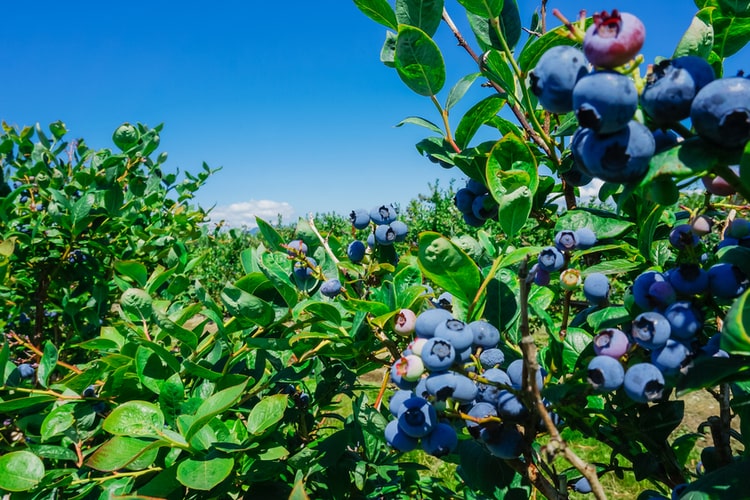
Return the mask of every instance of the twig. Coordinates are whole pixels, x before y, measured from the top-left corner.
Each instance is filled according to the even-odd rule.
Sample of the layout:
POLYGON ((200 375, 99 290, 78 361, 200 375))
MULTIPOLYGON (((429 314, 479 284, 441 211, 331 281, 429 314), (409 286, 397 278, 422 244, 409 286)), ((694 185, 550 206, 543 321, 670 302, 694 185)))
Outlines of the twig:
MULTIPOLYGON (((43 352, 31 343, 26 341, 14 332, 10 332, 9 334, 11 338, 26 348, 32 351, 41 358, 43 356, 43 352)), ((77 374, 84 373, 80 369, 63 361, 57 360, 57 364, 77 374)))

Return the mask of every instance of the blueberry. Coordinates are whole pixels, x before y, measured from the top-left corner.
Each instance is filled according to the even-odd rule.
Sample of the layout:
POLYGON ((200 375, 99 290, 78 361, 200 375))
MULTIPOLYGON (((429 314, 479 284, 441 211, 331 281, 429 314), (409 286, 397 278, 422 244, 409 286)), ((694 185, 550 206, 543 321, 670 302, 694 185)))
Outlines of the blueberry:
POLYGON ((483 183, 474 179, 468 179, 466 184, 466 188, 476 196, 484 195, 489 193, 487 186, 483 183))
POLYGON ((645 28, 642 22, 634 15, 624 12, 620 12, 615 9, 609 14, 605 11, 593 14, 593 23, 586 31, 583 43, 584 55, 595 66, 607 68, 614 68, 625 64, 635 57, 643 45, 645 38, 645 28))
MULTIPOLYGON (((730 196, 736 194, 736 187, 720 176, 705 175, 701 179, 706 191, 717 196, 730 196)), ((739 175, 739 166, 733 165, 729 168, 737 175, 739 175)))
POLYGON ((479 358, 480 363, 485 370, 501 365, 504 361, 505 357, 503 351, 497 348, 493 348, 484 350, 480 353, 479 358))
POLYGON ((369 213, 370 220, 377 225, 387 225, 396 220, 397 216, 396 210, 393 205, 381 205, 371 209, 369 213))
POLYGON ((584 279, 583 288, 584 294, 586 298, 592 305, 599 306, 607 303, 610 291, 610 285, 608 277, 601 273, 591 273, 584 279))
POLYGON ((354 240, 348 245, 347 250, 347 255, 352 262, 357 263, 361 262, 365 256, 366 248, 365 244, 359 240, 354 240))
POLYGON ((699 333, 702 328, 703 324, 702 314, 689 302, 682 301, 673 303, 665 310, 664 315, 670 323, 671 331, 671 337, 680 340, 688 340, 693 338, 699 333))
POLYGON ((397 385, 396 379, 399 378, 407 382, 417 382, 424 372, 425 366, 421 357, 410 353, 410 355, 402 356, 393 363, 391 370, 391 377, 397 385))
POLYGON ((389 410, 394 417, 398 416, 399 411, 403 405, 404 401, 414 396, 414 392, 407 390, 397 390, 391 397, 389 401, 389 410))
POLYGON ((615 328, 608 328, 599 332, 593 339, 593 346, 594 352, 598 355, 603 355, 618 359, 627 353, 630 343, 627 335, 622 330, 615 328))
POLYGON ((639 363, 631 366, 626 371, 623 384, 626 394, 634 401, 641 403, 646 403, 662 398, 665 381, 662 372, 656 366, 651 363, 639 363))
POLYGON ((493 383, 487 383, 481 382, 477 384, 477 401, 482 401, 496 405, 497 405, 500 393, 503 389, 498 384, 509 386, 512 385, 510 378, 506 372, 498 368, 489 368, 482 373, 482 377, 493 383))
POLYGON ((392 245, 396 239, 396 234, 389 224, 381 224, 376 226, 374 234, 375 240, 378 244, 386 246, 392 245))
POLYGON ((308 257, 306 260, 306 264, 298 261, 294 263, 294 274, 297 279, 304 283, 313 278, 313 268, 317 267, 317 262, 312 258, 308 257))
POLYGON ((485 224, 485 220, 475 217, 473 213, 469 212, 470 213, 464 213, 462 218, 463 218, 464 223, 471 227, 481 227, 485 224))
POLYGON ((320 290, 321 294, 325 296, 330 298, 334 298, 342 292, 342 283, 337 279, 331 279, 321 283, 320 290))
POLYGON ((735 218, 728 224, 724 235, 732 238, 741 239, 750 236, 750 220, 742 218, 735 218))
POLYGON ((398 425, 398 420, 392 420, 387 425, 384 431, 386 442, 390 447, 402 452, 407 452, 416 449, 419 443, 419 440, 406 434, 398 425))
POLYGON ((737 148, 743 146, 750 138, 750 81, 743 77, 720 78, 708 84, 699 91, 692 103, 690 116, 692 124, 699 136, 720 146, 731 148, 737 148))
POLYGON ((579 493, 586 494, 592 492, 592 488, 589 481, 586 477, 582 477, 573 484, 573 490, 579 493))
POLYGON ((408 231, 408 227, 403 221, 395 220, 390 225, 391 230, 393 231, 395 236, 394 240, 397 242, 403 242, 406 238, 408 231))
POLYGON ((91 398, 96 397, 96 388, 94 385, 90 385, 83 391, 82 396, 91 398))
POLYGON ((437 423, 437 416, 435 408, 429 402, 422 398, 415 396, 404 401, 400 409, 397 422, 400 429, 406 434, 414 438, 420 438, 425 436, 430 433, 437 423))
POLYGON ((422 438, 422 447, 425 452, 432 456, 441 457, 452 453, 458 445, 458 437, 454 427, 442 422, 436 425, 430 433, 422 438))
MULTIPOLYGON (((624 129, 633 118, 638 106, 638 92, 632 79, 619 73, 611 71, 598 71, 589 74, 579 80, 573 91, 573 107, 580 126, 591 129, 599 134, 611 134, 624 129)), ((584 163, 589 171, 591 171, 589 164, 584 158, 584 163)), ((651 133, 646 129, 649 137, 653 140, 651 133)))
POLYGON ((565 45, 560 45, 551 48, 544 52, 538 61, 536 66, 529 74, 531 91, 536 95, 542 107, 549 112, 558 114, 567 113, 573 110, 572 92, 577 82, 588 73, 587 62, 583 53, 579 49, 565 45))
POLYGON ((715 79, 713 70, 708 62, 698 56, 685 56, 670 60, 665 60, 655 65, 641 96, 641 103, 645 112, 655 123, 663 125, 681 121, 689 117, 692 102, 699 90, 715 79))
POLYGON ((449 311, 452 309, 453 297, 451 293, 447 292, 442 292, 437 298, 434 302, 436 307, 444 309, 449 311))
MULTIPOLYGON (((516 359, 507 366, 506 372, 511 380, 511 385, 514 389, 519 390, 523 387, 523 359, 516 359)), ((536 381, 537 387, 541 389, 544 384, 544 375, 539 369, 536 373, 536 381)))
POLYGON ((575 230, 575 235, 577 243, 577 248, 581 250, 585 250, 594 246, 597 242, 597 238, 593 230, 586 227, 582 227, 575 230))
POLYGON ((477 347, 481 347, 485 349, 493 348, 497 346, 500 340, 500 332, 496 327, 485 320, 479 320, 472 322, 468 325, 472 332, 473 336, 473 345, 477 347))
POLYGON ((668 280, 676 292, 685 295, 697 295, 702 293, 708 288, 709 282, 709 275, 700 265, 692 263, 683 263, 669 272, 668 276, 668 280))
POLYGON ((670 130, 657 129, 652 132, 655 142, 655 154, 665 151, 677 145, 678 143, 678 137, 675 133, 670 130))
POLYGON ((640 180, 648 170, 649 163, 654 154, 655 148, 655 142, 653 136, 647 127, 636 121, 632 120, 620 130, 608 135, 591 134, 583 143, 581 149, 583 161, 588 171, 593 175, 607 182, 620 183, 628 183, 640 180))
POLYGON ((694 233, 690 224, 679 224, 670 231, 669 240, 671 245, 678 249, 693 248, 698 246, 700 242, 699 236, 694 233))
POLYGON ((603 392, 610 392, 618 389, 623 384, 625 371, 618 359, 609 356, 599 355, 593 358, 589 363, 587 367, 588 381, 596 391, 603 392))
POLYGON ((709 281, 709 291, 713 296, 724 299, 730 299, 735 298, 742 294, 748 287, 748 279, 737 266, 727 263, 718 263, 710 267, 708 271, 709 281))
POLYGON ((416 325, 416 314, 409 309, 401 309, 394 318, 394 331, 401 336, 408 336, 413 333, 416 325))
POLYGON ((631 333, 635 342, 646 349, 655 349, 665 345, 671 334, 671 326, 667 318, 658 312, 649 311, 639 314, 633 321, 631 333))
POLYGON ((370 222, 370 212, 365 209, 355 209, 350 212, 349 217, 350 221, 355 229, 364 229, 368 227, 370 222))
POLYGON ((477 195, 467 188, 460 188, 456 193, 454 197, 454 203, 458 210, 463 214, 471 213, 472 209, 472 205, 477 195))
POLYGON ((577 187, 581 187, 589 184, 594 179, 588 172, 581 168, 579 162, 574 161, 572 166, 569 170, 562 172, 561 176, 566 184, 577 187))
POLYGON ((308 246, 300 239, 290 241, 287 245, 287 253, 291 256, 295 256, 299 254, 306 255, 308 251, 308 246))
POLYGON ((508 421, 518 421, 528 416, 528 410, 517 396, 508 390, 501 390, 498 395, 497 410, 500 417, 508 421))
POLYGON ((424 346, 429 339, 417 337, 408 344, 407 348, 404 352, 404 355, 409 354, 413 354, 417 355, 421 357, 422 349, 423 351, 424 346))
POLYGON ((555 245, 558 250, 563 251, 569 251, 574 250, 577 246, 577 240, 575 232, 570 230, 562 230, 557 232, 554 238, 555 245))
MULTIPOLYGON (((551 280, 550 272, 541 268, 537 268, 532 274, 534 279, 534 283, 540 286, 547 286, 550 284, 551 280)), ((538 267, 537 265, 534 266, 538 267)))
POLYGON ((429 338, 434 336, 436 327, 441 323, 449 319, 453 318, 452 314, 448 311, 444 309, 435 308, 433 309, 428 309, 417 316, 415 327, 415 332, 418 337, 429 338))
POLYGON ((665 308, 670 304, 675 301, 675 293, 673 287, 668 283, 667 279, 663 274, 656 271, 647 271, 637 276, 632 285, 632 292, 635 303, 643 310, 648 310, 656 308, 665 308))
POLYGON ((27 363, 23 363, 17 366, 18 371, 22 379, 29 379, 33 377, 35 373, 35 369, 31 365, 27 363))
POLYGON ((480 430, 480 438, 485 444, 489 452, 493 455, 499 458, 508 460, 517 458, 522 453, 523 438, 522 434, 518 431, 515 425, 504 424, 499 426, 489 426, 480 430))
POLYGON ((665 345, 651 352, 651 362, 666 375, 672 375, 677 373, 680 369, 690 353, 689 349, 682 343, 673 339, 669 339, 665 345))
POLYGON ((557 248, 549 246, 542 249, 538 257, 538 262, 539 266, 542 270, 550 272, 560 270, 565 264, 565 257, 557 248))
POLYGON ((476 399, 478 392, 477 384, 470 378, 465 375, 455 373, 455 388, 452 396, 453 400, 457 401, 460 403, 471 403, 476 399))
POLYGON ((421 357, 426 368, 431 371, 441 371, 446 370, 451 367, 456 360, 457 352, 454 346, 448 340, 436 337, 432 337, 426 341, 421 352, 421 357))
POLYGON ((471 402, 476 398, 478 391, 477 385, 469 378, 451 371, 431 373, 426 379, 425 384, 427 392, 438 400, 443 401, 449 398, 462 402, 471 402))
POLYGON ((498 204, 490 194, 483 194, 485 195, 480 195, 475 198, 472 204, 471 214, 477 219, 482 221, 496 217, 498 212, 498 204))
MULTIPOLYGON (((497 411, 494 404, 484 401, 479 401, 472 406, 467 413, 469 416, 479 419, 484 419, 490 417, 497 417, 497 411)), ((472 435, 477 438, 481 426, 486 428, 487 424, 480 424, 471 420, 465 420, 467 428, 472 435)))
POLYGON ((474 340, 474 332, 462 321, 452 318, 438 324, 435 329, 434 336, 449 341, 458 352, 462 351, 471 346, 474 340))

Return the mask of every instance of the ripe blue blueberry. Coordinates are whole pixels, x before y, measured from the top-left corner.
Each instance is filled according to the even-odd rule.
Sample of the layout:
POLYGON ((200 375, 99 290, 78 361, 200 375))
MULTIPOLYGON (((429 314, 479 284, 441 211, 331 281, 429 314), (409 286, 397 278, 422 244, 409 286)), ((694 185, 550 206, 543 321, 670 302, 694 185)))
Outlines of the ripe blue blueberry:
POLYGON ((426 310, 419 314, 417 317, 415 325, 415 333, 418 337, 429 338, 434 336, 436 327, 441 323, 453 318, 452 314, 448 311, 444 309, 435 308, 426 310))
POLYGON ((482 221, 496 217, 498 212, 498 204, 490 194, 484 194, 476 197, 473 202, 471 212, 474 217, 482 221))
MULTIPOLYGON (((490 417, 497 417, 497 411, 494 404, 484 401, 474 403, 467 413, 469 416, 479 419, 484 419, 490 417)), ((479 433, 480 427, 484 427, 488 424, 483 424, 470 420, 465 420, 468 431, 476 438, 479 437, 479 433)))
POLYGON ((474 335, 472 329, 467 326, 465 322, 452 318, 438 324, 435 329, 434 337, 442 338, 450 342, 458 352, 460 352, 471 346, 474 340, 474 335))
POLYGON ((666 375, 672 375, 677 373, 684 364, 690 353, 689 349, 682 343, 676 340, 669 339, 665 345, 651 352, 651 362, 666 375))
POLYGON ((742 218, 734 218, 728 225, 725 232, 725 236, 733 238, 740 239, 750 236, 750 220, 742 218))
POLYGON ((655 142, 655 154, 665 151, 677 145, 678 143, 678 137, 675 133, 670 130, 657 129, 652 132, 655 142))
POLYGON ((366 251, 366 246, 362 241, 358 240, 354 240, 348 245, 347 250, 347 255, 353 263, 358 263, 362 261, 365 255, 366 251))
POLYGON ((508 390, 501 390, 498 395, 497 410, 500 417, 508 421, 516 421, 521 420, 528 415, 528 410, 517 396, 508 390))
POLYGON ((480 438, 485 444, 489 452, 496 457, 503 459, 512 459, 516 458, 521 454, 523 437, 515 426, 510 424, 505 424, 497 426, 488 426, 480 430, 480 438))
POLYGON ((390 447, 402 452, 407 452, 416 449, 419 443, 418 439, 410 436, 403 432, 398 424, 398 420, 392 420, 387 425, 384 431, 386 442, 390 447))
POLYGON ((532 275, 534 283, 540 286, 547 286, 550 284, 551 280, 550 272, 542 268, 536 264, 533 266, 537 269, 533 269, 533 272, 529 274, 532 275))
POLYGON ((583 46, 585 56, 594 66, 606 68, 614 68, 625 64, 635 57, 643 45, 645 38, 645 28, 642 22, 635 16, 626 12, 620 12, 616 9, 610 13, 606 11, 598 12, 593 15, 593 24, 587 29, 584 37, 583 46))
MULTIPOLYGON (((638 92, 632 79, 619 73, 611 71, 598 71, 589 74, 579 80, 574 89, 572 97, 574 110, 580 126, 591 129, 599 134, 610 134, 622 130, 632 120, 638 105, 638 92)), ((584 158, 585 167, 590 171, 589 164, 584 158)), ((653 139, 649 130, 648 135, 653 139)))
POLYGON ((573 186, 580 187, 587 185, 594 179, 588 172, 581 168, 578 162, 574 160, 572 167, 568 170, 562 173, 561 175, 566 184, 573 186))
POLYGON ((364 229, 368 227, 370 222, 370 212, 366 209, 361 208, 350 211, 349 218, 354 228, 359 229, 364 229))
POLYGON ((425 386, 428 393, 440 401, 444 401, 449 398, 462 402, 471 402, 476 398, 478 391, 477 385, 469 378, 465 376, 452 371, 431 373, 425 380, 425 386))
POLYGON ((542 270, 550 272, 560 270, 565 264, 565 257, 556 247, 548 246, 541 251, 538 257, 538 262, 539 266, 542 270))
POLYGON ((433 429, 430 433, 422 438, 422 447, 425 452, 432 456, 441 457, 452 453, 456 448, 458 444, 458 437, 454 428, 448 424, 440 422, 433 429))
POLYGON ((433 337, 428 339, 422 348, 421 355, 423 362, 426 368, 431 371, 441 371, 446 370, 451 367, 456 360, 457 353, 452 343, 445 339, 433 337))
POLYGON ((377 206, 371 209, 369 215, 371 221, 377 225, 387 225, 396 220, 397 216, 396 210, 394 206, 389 204, 390 205, 383 205, 377 206))
POLYGON ((607 303, 610 291, 610 285, 608 277, 601 273, 591 273, 584 279, 583 288, 584 294, 586 298, 592 305, 599 306, 607 303))
POLYGON ((692 124, 699 136, 717 145, 729 148, 737 148, 743 146, 750 138, 750 80, 742 77, 733 77, 714 80, 701 89, 697 94, 692 103, 690 116, 692 124))
POLYGON ((381 224, 376 226, 374 234, 375 240, 378 244, 386 246, 391 245, 395 242, 396 238, 396 233, 389 224, 381 224))
POLYGON ((287 245, 287 253, 291 256, 295 256, 299 254, 305 255, 308 251, 308 246, 300 239, 290 241, 287 245))
POLYGON ((727 263, 718 263, 710 267, 708 271, 709 281, 709 290, 711 294, 718 298, 727 299, 735 298, 742 294, 748 287, 748 279, 737 266, 727 263))
POLYGON ((669 272, 667 276, 670 283, 676 292, 685 295, 695 295, 702 294, 708 288, 709 282, 709 275, 700 265, 692 263, 683 263, 669 272))
POLYGON ((700 242, 699 238, 692 229, 691 224, 679 224, 670 231, 669 240, 671 245, 678 249, 693 248, 698 246, 700 242))
POLYGON ((467 188, 460 188, 456 193, 454 197, 454 203, 457 208, 462 214, 471 213, 472 209, 472 205, 477 195, 473 192, 467 188))
POLYGON ((631 333, 634 340, 637 344, 647 349, 656 349, 664 345, 670 337, 671 333, 671 326, 666 317, 659 313, 654 311, 650 311, 639 314, 633 321, 631 333))
POLYGON ((554 238, 555 245, 558 250, 563 251, 569 251, 574 250, 577 246, 577 240, 576 236, 575 231, 569 230, 562 230, 557 232, 554 238))
POLYGON ((342 283, 337 279, 331 279, 321 283, 320 290, 321 294, 325 296, 330 298, 334 298, 342 292, 342 283))
POLYGON ((472 322, 468 325, 472 332, 473 336, 473 345, 477 347, 481 347, 485 349, 488 349, 496 347, 500 340, 500 332, 496 327, 485 320, 479 320, 472 322))
POLYGON ((389 401, 389 410, 394 417, 397 417, 400 410, 402 406, 404 401, 414 396, 414 392, 407 390, 397 390, 391 397, 389 401))
POLYGON ((647 403, 662 398, 665 382, 662 372, 653 363, 637 363, 629 367, 626 371, 623 384, 626 394, 634 401, 641 403, 647 403))
POLYGON ((403 242, 406 238, 408 231, 408 226, 403 222, 399 220, 391 222, 390 227, 394 233, 396 242, 403 242))
POLYGON ((649 163, 654 154, 655 148, 655 142, 653 136, 647 127, 632 119, 621 129, 608 135, 592 134, 582 143, 581 150, 583 162, 590 173, 594 176, 608 182, 619 183, 628 183, 640 180, 648 170, 649 163))
MULTIPOLYGON (((514 389, 519 390, 522 388, 523 382, 523 359, 516 359, 507 366, 506 372, 511 380, 511 385, 514 389)), ((537 370, 536 375, 536 381, 537 387, 541 389, 544 384, 544 376, 541 370, 537 370)))
POLYGON ((23 363, 17 366, 18 371, 22 379, 29 379, 33 377, 35 373, 35 369, 31 365, 27 363, 23 363))
POLYGON ((542 107, 549 112, 561 114, 573 111, 572 92, 577 82, 588 73, 587 61, 582 51, 571 46, 561 45, 550 48, 544 52, 538 61, 536 66, 529 74, 531 91, 536 95, 542 107))
POLYGON ((712 68, 706 60, 696 56, 685 56, 670 60, 665 60, 655 65, 641 96, 641 104, 647 115, 657 124, 667 124, 681 121, 689 117, 692 102, 699 90, 709 83, 714 80, 715 76, 712 68))
POLYGON ((589 363, 587 369, 588 377, 588 381, 595 390, 601 392, 610 392, 618 389, 623 384, 625 371, 618 359, 604 355, 597 355, 589 363))
POLYGON ((575 230, 575 235, 577 243, 577 248, 581 250, 585 250, 592 247, 596 244, 597 240, 596 233, 595 235, 594 231, 587 227, 582 227, 575 230))
POLYGON ((633 283, 632 289, 633 298, 637 306, 644 310, 657 309, 661 309, 665 308, 676 300, 674 289, 663 274, 656 271, 647 271, 637 276, 633 283))
POLYGON ((675 339, 684 340, 688 340, 693 338, 699 333, 703 326, 702 314, 696 308, 692 303, 683 301, 672 303, 665 311, 663 316, 668 319, 671 329, 671 337, 675 339))
POLYGON ((592 488, 589 481, 586 477, 582 477, 574 483, 573 488, 576 492, 584 494, 590 493, 592 492, 592 488))
POLYGON ((493 348, 484 350, 480 353, 479 358, 480 363, 485 370, 501 365, 504 361, 505 358, 502 350, 497 348, 493 348))
POLYGON ((317 266, 317 262, 312 257, 306 257, 306 263, 296 261, 294 264, 294 275, 302 284, 306 284, 309 280, 313 279, 313 275, 314 273, 313 269, 317 266))
POLYGON ((489 193, 487 186, 483 183, 474 179, 468 179, 466 184, 466 188, 476 196, 484 195, 489 193))
POLYGON ((506 372, 498 368, 491 368, 482 373, 482 377, 488 380, 490 383, 481 382, 477 383, 478 392, 477 393, 477 401, 482 401, 496 405, 497 405, 500 393, 503 389, 499 385, 511 386, 512 384, 510 378, 506 372))
POLYGON ((435 408, 426 400, 420 397, 415 396, 404 401, 400 409, 397 422, 400 429, 406 434, 414 438, 420 438, 425 436, 430 433, 437 423, 437 414, 435 408))

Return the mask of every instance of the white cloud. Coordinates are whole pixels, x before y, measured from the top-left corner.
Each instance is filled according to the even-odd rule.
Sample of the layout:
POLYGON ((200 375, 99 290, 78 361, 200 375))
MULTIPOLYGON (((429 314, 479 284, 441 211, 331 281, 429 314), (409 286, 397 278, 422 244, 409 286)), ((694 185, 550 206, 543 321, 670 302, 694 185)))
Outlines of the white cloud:
POLYGON ((600 189, 605 182, 600 179, 594 178, 590 183, 586 185, 579 188, 580 196, 581 200, 591 201, 591 199, 597 199, 598 195, 600 189))
POLYGON ((247 201, 217 206, 210 212, 209 216, 212 223, 217 223, 223 220, 227 226, 235 228, 246 227, 250 229, 257 227, 255 218, 259 217, 272 224, 276 224, 279 214, 282 218, 282 223, 290 223, 295 212, 293 207, 287 202, 281 202, 270 200, 251 200, 247 201))

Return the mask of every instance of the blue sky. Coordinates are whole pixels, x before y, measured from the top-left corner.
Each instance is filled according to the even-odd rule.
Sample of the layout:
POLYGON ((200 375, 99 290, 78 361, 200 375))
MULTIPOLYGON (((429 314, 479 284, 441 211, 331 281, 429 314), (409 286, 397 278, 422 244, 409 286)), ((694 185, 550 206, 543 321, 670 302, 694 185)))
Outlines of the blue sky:
MULTIPOLYGON (((428 190, 428 182, 465 179, 458 169, 445 170, 420 157, 413 145, 431 132, 414 126, 393 127, 405 117, 416 114, 439 123, 435 108, 428 99, 409 92, 393 70, 381 64, 378 55, 387 30, 364 16, 351 0, 183 2, 102 2, 87 0, 76 2, 5 3, 0 48, 0 119, 19 126, 63 120, 70 131, 69 138, 82 137, 94 148, 111 147, 111 134, 121 122, 164 123, 160 150, 170 153, 166 167, 197 172, 202 162, 223 169, 208 180, 195 201, 238 225, 251 222, 254 213, 274 222, 277 211, 290 221, 309 212, 338 212, 390 202, 404 203, 428 190)), ((697 9, 691 0, 664 1, 627 1, 620 7, 642 18, 648 30, 643 52, 648 62, 658 55, 669 56, 697 9)), ((477 70, 443 24, 436 35, 448 68, 446 92, 459 77, 477 70)), ((572 19, 582 7, 591 12, 618 7, 601 1, 550 1, 549 8, 557 7, 572 19)), ((488 92, 477 84, 451 118, 454 128, 462 112, 488 92)), ((472 43, 473 38, 456 0, 446 0, 446 6, 472 43)), ((541 2, 519 0, 524 25, 541 2)), ((549 16, 550 27, 560 22, 549 16)))

